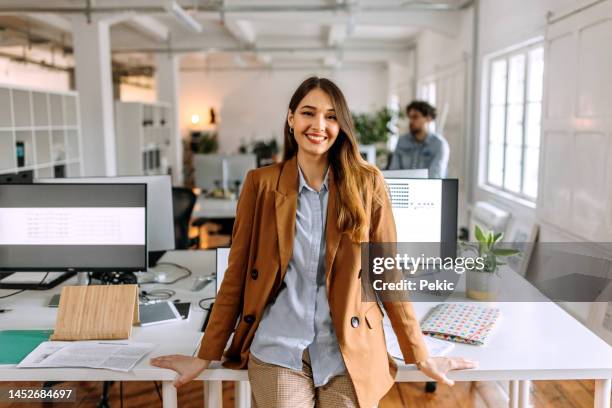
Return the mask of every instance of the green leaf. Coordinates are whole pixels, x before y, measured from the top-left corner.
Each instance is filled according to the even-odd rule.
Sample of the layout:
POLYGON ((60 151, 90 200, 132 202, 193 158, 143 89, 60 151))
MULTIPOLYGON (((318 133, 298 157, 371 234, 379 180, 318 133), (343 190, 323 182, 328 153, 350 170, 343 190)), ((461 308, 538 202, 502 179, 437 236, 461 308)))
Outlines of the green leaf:
POLYGON ((481 243, 486 243, 486 239, 482 231, 478 225, 475 225, 475 229, 474 231, 476 239, 481 243))
POLYGON ((503 238, 504 234, 500 232, 500 233, 495 234, 494 239, 495 242, 497 242, 503 238))

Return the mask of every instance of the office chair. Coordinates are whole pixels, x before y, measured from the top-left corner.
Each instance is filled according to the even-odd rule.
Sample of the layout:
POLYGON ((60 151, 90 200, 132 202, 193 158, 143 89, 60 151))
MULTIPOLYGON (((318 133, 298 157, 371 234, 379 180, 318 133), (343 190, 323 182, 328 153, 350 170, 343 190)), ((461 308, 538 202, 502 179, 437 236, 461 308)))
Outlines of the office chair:
POLYGON ((175 239, 175 249, 187 249, 199 246, 199 238, 189 238, 189 229, 191 216, 196 202, 196 196, 191 189, 182 187, 173 187, 172 190, 173 208, 175 239))

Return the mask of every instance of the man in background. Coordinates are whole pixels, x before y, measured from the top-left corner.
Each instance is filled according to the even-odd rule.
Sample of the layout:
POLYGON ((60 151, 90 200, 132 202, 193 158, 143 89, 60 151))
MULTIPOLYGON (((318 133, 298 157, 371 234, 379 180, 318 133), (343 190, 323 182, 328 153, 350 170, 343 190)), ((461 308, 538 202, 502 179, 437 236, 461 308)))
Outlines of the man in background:
POLYGON ((400 137, 395 150, 392 155, 388 169, 390 170, 409 169, 428 169, 429 174, 429 178, 445 178, 447 175, 447 171, 449 156, 449 147, 447 142, 443 136, 435 133, 429 132, 429 125, 436 117, 436 108, 424 101, 413 101, 406 107, 406 111, 409 121, 409 133, 400 137))

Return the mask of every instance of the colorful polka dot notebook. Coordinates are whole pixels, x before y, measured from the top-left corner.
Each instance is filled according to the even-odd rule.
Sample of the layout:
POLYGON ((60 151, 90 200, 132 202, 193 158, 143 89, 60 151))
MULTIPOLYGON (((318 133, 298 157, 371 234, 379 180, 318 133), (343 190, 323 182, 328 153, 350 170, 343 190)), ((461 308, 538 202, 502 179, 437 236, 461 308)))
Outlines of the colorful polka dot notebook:
POLYGON ((484 345, 491 332, 495 326, 500 317, 500 309, 487 307, 471 304, 464 304, 447 303, 440 304, 431 309, 420 325, 423 333, 430 336, 441 339, 456 342, 477 345, 484 345))

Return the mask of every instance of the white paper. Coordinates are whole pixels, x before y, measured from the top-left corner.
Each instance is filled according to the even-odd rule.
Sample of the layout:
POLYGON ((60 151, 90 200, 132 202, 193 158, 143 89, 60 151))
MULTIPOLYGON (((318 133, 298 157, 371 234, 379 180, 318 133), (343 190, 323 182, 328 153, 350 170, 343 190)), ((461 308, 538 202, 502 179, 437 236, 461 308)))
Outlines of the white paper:
MULTIPOLYGON (((423 339, 431 356, 443 356, 449 353, 454 347, 454 343, 439 339, 434 338, 423 334, 423 339)), ((403 355, 400 348, 395 334, 391 326, 385 322, 384 326, 385 337, 387 345, 387 349, 391 356, 396 359, 403 360, 403 355)))
POLYGON ((154 348, 154 344, 148 343, 140 343, 125 341, 78 341, 76 342, 43 342, 26 357, 17 367, 21 368, 68 367, 101 368, 125 372, 129 371, 147 354, 154 348))

